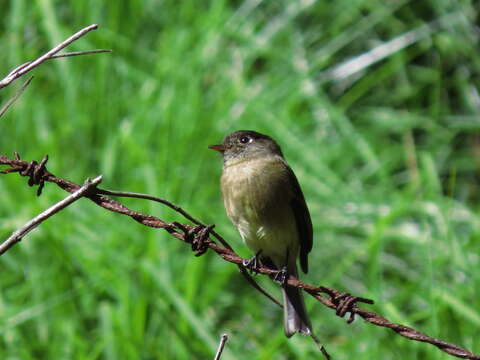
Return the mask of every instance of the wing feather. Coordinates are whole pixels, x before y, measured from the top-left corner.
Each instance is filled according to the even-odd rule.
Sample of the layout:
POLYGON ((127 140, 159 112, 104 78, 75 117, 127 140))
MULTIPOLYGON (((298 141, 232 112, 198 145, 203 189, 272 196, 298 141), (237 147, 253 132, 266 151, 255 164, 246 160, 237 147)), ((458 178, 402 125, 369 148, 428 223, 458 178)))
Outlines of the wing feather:
POLYGON ((291 200, 291 205, 295 218, 299 237, 300 247, 300 264, 304 273, 308 273, 308 253, 312 250, 313 242, 313 229, 310 215, 304 196, 299 183, 294 173, 289 166, 285 162, 289 175, 289 179, 293 192, 293 196, 291 200))

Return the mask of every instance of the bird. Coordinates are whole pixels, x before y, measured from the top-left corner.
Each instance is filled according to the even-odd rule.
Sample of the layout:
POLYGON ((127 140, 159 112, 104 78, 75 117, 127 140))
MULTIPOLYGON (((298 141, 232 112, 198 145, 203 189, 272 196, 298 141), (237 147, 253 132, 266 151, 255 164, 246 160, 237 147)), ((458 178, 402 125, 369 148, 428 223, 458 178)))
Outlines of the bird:
MULTIPOLYGON (((260 263, 273 269, 285 271, 287 276, 292 275, 298 278, 297 258, 304 273, 308 273, 308 255, 313 245, 313 230, 310 214, 303 194, 297 178, 285 159, 279 145, 269 136, 250 130, 240 130, 227 135, 221 144, 208 147, 223 154, 223 169, 221 179, 221 187, 226 213, 237 229, 246 246, 255 253, 260 263)), ((289 338, 296 333, 312 335, 311 323, 308 317, 302 292, 298 288, 287 285, 283 280, 282 285, 285 335, 289 338)))

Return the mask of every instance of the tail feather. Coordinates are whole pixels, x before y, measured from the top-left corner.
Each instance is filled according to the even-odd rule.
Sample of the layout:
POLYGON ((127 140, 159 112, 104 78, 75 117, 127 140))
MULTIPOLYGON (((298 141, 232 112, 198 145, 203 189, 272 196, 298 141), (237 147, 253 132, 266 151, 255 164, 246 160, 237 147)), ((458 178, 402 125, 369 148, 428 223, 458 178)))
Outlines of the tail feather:
POLYGON ((306 310, 303 295, 300 289, 286 285, 284 285, 282 289, 283 290, 284 304, 284 323, 285 333, 287 337, 290 337, 297 332, 306 335, 312 334, 310 321, 306 312, 306 310))

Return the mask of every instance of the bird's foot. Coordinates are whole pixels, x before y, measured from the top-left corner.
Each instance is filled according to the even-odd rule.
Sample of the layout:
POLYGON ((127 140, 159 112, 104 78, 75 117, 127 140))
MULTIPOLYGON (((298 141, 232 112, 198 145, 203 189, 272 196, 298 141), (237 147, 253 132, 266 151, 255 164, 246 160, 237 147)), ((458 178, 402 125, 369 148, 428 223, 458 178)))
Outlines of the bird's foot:
POLYGON ((285 266, 282 268, 272 277, 273 281, 277 282, 282 285, 285 285, 287 282, 289 276, 286 266, 285 266))
POLYGON ((248 270, 252 273, 258 274, 259 272, 259 268, 261 264, 260 259, 259 257, 262 251, 263 250, 259 250, 253 257, 249 259, 245 259, 242 261, 242 265, 248 270))

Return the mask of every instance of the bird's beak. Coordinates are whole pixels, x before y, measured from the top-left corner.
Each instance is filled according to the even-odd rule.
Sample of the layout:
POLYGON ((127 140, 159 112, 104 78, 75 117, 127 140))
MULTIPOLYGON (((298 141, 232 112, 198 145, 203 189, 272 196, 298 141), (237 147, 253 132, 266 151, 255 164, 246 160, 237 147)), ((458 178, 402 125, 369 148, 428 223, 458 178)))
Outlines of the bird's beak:
POLYGON ((217 145, 212 145, 208 146, 208 148, 222 153, 225 151, 225 146, 221 144, 217 145))

